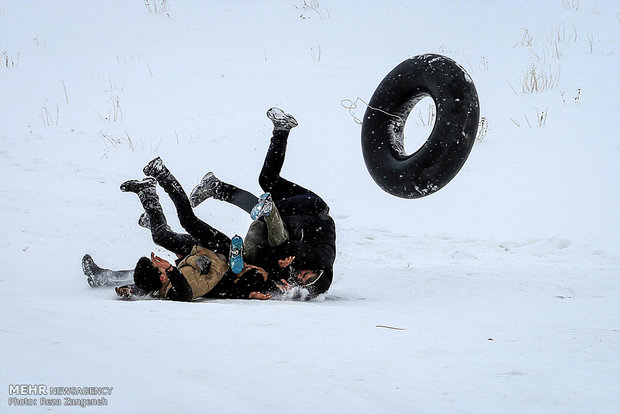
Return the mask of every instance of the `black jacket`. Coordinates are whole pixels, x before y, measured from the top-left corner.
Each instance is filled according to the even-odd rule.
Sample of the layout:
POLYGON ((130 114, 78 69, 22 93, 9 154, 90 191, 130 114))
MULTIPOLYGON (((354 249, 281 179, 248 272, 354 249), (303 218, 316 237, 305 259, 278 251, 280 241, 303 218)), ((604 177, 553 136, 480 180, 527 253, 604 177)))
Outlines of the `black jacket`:
POLYGON ((249 271, 240 276, 236 275, 229 269, 215 287, 204 296, 208 298, 237 299, 248 299, 251 292, 263 292, 267 289, 262 275, 257 272, 249 271))
POLYGON ((331 269, 335 260, 336 248, 336 237, 335 224, 332 218, 327 215, 318 216, 314 215, 310 216, 307 215, 283 216, 282 218, 289 233, 289 241, 281 247, 287 255, 295 256, 295 266, 299 269, 331 269))
POLYGON ((166 295, 166 299, 177 301, 192 301, 193 297, 193 293, 191 288, 188 282, 178 269, 174 267, 166 273, 172 286, 166 295))
POLYGON ((297 270, 323 270, 322 280, 310 289, 312 297, 327 291, 331 284, 333 277, 333 265, 336 255, 336 232, 334 220, 327 214, 320 215, 299 215, 283 216, 282 219, 289 233, 289 240, 281 245, 273 248, 270 254, 268 254, 269 260, 265 265, 270 275, 271 280, 279 281, 281 278, 288 279, 292 269, 278 269, 277 260, 292 256, 296 256, 293 265, 293 273, 297 270))

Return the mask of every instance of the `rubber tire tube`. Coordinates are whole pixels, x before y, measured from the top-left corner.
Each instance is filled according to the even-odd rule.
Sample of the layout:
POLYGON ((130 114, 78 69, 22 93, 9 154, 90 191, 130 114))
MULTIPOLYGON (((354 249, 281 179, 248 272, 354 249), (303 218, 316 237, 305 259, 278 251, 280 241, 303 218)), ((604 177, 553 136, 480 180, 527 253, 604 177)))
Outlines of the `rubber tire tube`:
POLYGON ((385 192, 399 197, 413 199, 429 195, 439 190, 454 178, 464 164, 474 144, 479 122, 479 100, 473 81, 463 68, 450 58, 434 54, 424 54, 407 59, 394 68, 379 84, 370 101, 364 115, 361 135, 363 156, 367 169, 374 180, 385 192), (404 129, 407 118, 415 105, 426 96, 432 98, 436 108, 436 120, 432 131, 425 143, 414 153, 408 156, 404 149, 404 129))

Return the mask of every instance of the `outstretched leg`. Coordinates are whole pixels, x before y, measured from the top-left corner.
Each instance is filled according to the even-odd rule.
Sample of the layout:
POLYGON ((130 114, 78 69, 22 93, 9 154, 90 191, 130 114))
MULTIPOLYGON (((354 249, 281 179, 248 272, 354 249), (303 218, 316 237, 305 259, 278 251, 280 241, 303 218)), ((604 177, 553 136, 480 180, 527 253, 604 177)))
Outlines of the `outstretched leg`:
POLYGON ((208 248, 227 257, 229 252, 231 238, 199 219, 194 213, 187 195, 178 181, 170 172, 159 157, 149 163, 144 169, 144 174, 153 176, 170 197, 176 208, 179 220, 183 228, 198 241, 201 246, 208 248))
POLYGON ((244 261, 251 264, 255 264, 259 263, 261 254, 265 249, 269 248, 267 225, 263 221, 257 220, 251 223, 245 236, 244 241, 243 257, 244 261))
POLYGON ((113 287, 131 284, 134 282, 133 276, 134 272, 133 270, 123 270, 115 271, 98 267, 90 255, 86 254, 82 260, 82 268, 84 273, 87 277, 88 284, 92 287, 113 287))
POLYGON ((309 196, 313 203, 317 203, 316 209, 323 210, 323 205, 327 207, 323 200, 313 192, 301 186, 283 178, 280 175, 284 162, 290 129, 298 125, 294 118, 277 108, 271 108, 267 113, 268 118, 273 121, 274 127, 273 134, 270 143, 259 178, 259 184, 264 192, 270 192, 274 201, 280 210, 282 215, 290 215, 299 214, 293 210, 300 207, 300 198, 290 203, 287 199, 298 196, 309 196))
POLYGON ((191 248, 199 242, 196 238, 188 234, 176 233, 168 225, 156 191, 156 181, 152 178, 147 178, 141 181, 135 180, 131 180, 124 182, 121 186, 121 190, 125 192, 133 192, 137 194, 149 219, 149 225, 154 243, 178 255, 185 256, 191 252, 191 248))
POLYGON ((231 184, 222 181, 215 176, 212 172, 208 172, 202 179, 200 183, 190 192, 190 204, 194 208, 207 199, 212 197, 218 200, 227 202, 237 206, 250 214, 251 209, 257 202, 257 197, 248 191, 239 188, 231 184))
MULTIPOLYGON (((200 183, 192 191, 189 198, 191 206, 195 207, 207 199, 212 197, 215 199, 233 204, 250 214, 259 201, 257 197, 248 191, 239 188, 231 184, 221 181, 212 172, 208 172, 202 179, 200 183)), ((256 264, 259 257, 261 249, 269 245, 276 246, 288 240, 288 233, 276 208, 274 206, 272 214, 265 218, 265 221, 256 221, 252 223, 244 239, 244 244, 243 257, 246 262, 256 264)))
MULTIPOLYGON (((190 195, 190 203, 194 208, 203 201, 211 197, 218 200, 230 203, 252 215, 258 203, 260 203, 265 195, 258 198, 248 191, 222 181, 215 177, 213 173, 209 172, 203 178, 200 184, 193 189, 190 195)), ((273 212, 269 215, 265 215, 265 221, 269 229, 270 237, 275 237, 274 241, 282 237, 286 238, 286 232, 277 207, 272 205, 273 212)), ((277 245, 282 242, 277 242, 270 240, 271 245, 277 245)))
POLYGON ((244 241, 244 250, 243 257, 246 262, 256 264, 260 258, 261 252, 266 248, 278 246, 289 239, 289 233, 275 205, 268 216, 264 216, 262 220, 258 219, 254 220, 247 231, 244 241))
POLYGON ((278 201, 292 196, 309 193, 309 190, 300 186, 281 177, 280 173, 284 162, 289 131, 283 130, 274 130, 263 166, 259 176, 259 184, 264 192, 270 192, 274 201, 278 201))

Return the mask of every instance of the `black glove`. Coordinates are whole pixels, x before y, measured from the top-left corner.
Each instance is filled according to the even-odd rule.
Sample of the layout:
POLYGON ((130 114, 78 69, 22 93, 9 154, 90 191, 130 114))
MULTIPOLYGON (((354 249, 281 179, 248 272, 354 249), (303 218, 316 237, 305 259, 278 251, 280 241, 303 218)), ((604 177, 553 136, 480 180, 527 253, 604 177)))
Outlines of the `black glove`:
POLYGON ((209 273, 211 265, 211 261, 208 257, 204 256, 201 256, 197 257, 196 262, 197 265, 201 271, 201 275, 205 275, 209 273))

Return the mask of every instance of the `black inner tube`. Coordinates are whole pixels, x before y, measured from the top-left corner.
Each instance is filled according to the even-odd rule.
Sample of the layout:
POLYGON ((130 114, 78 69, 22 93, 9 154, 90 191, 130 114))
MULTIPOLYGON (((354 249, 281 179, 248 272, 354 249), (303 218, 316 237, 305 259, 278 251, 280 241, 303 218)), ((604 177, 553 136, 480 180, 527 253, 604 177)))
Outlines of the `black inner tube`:
POLYGON ((463 166, 474 144, 479 122, 479 105, 477 93, 472 80, 465 70, 450 58, 434 54, 424 54, 405 60, 390 72, 381 82, 371 98, 362 123, 362 150, 367 169, 377 184, 387 193, 404 198, 419 198, 436 192, 453 179, 463 166), (436 120, 432 131, 425 143, 415 153, 408 155, 404 148, 404 129, 408 116, 417 103, 425 97, 433 99, 436 109, 436 120))

